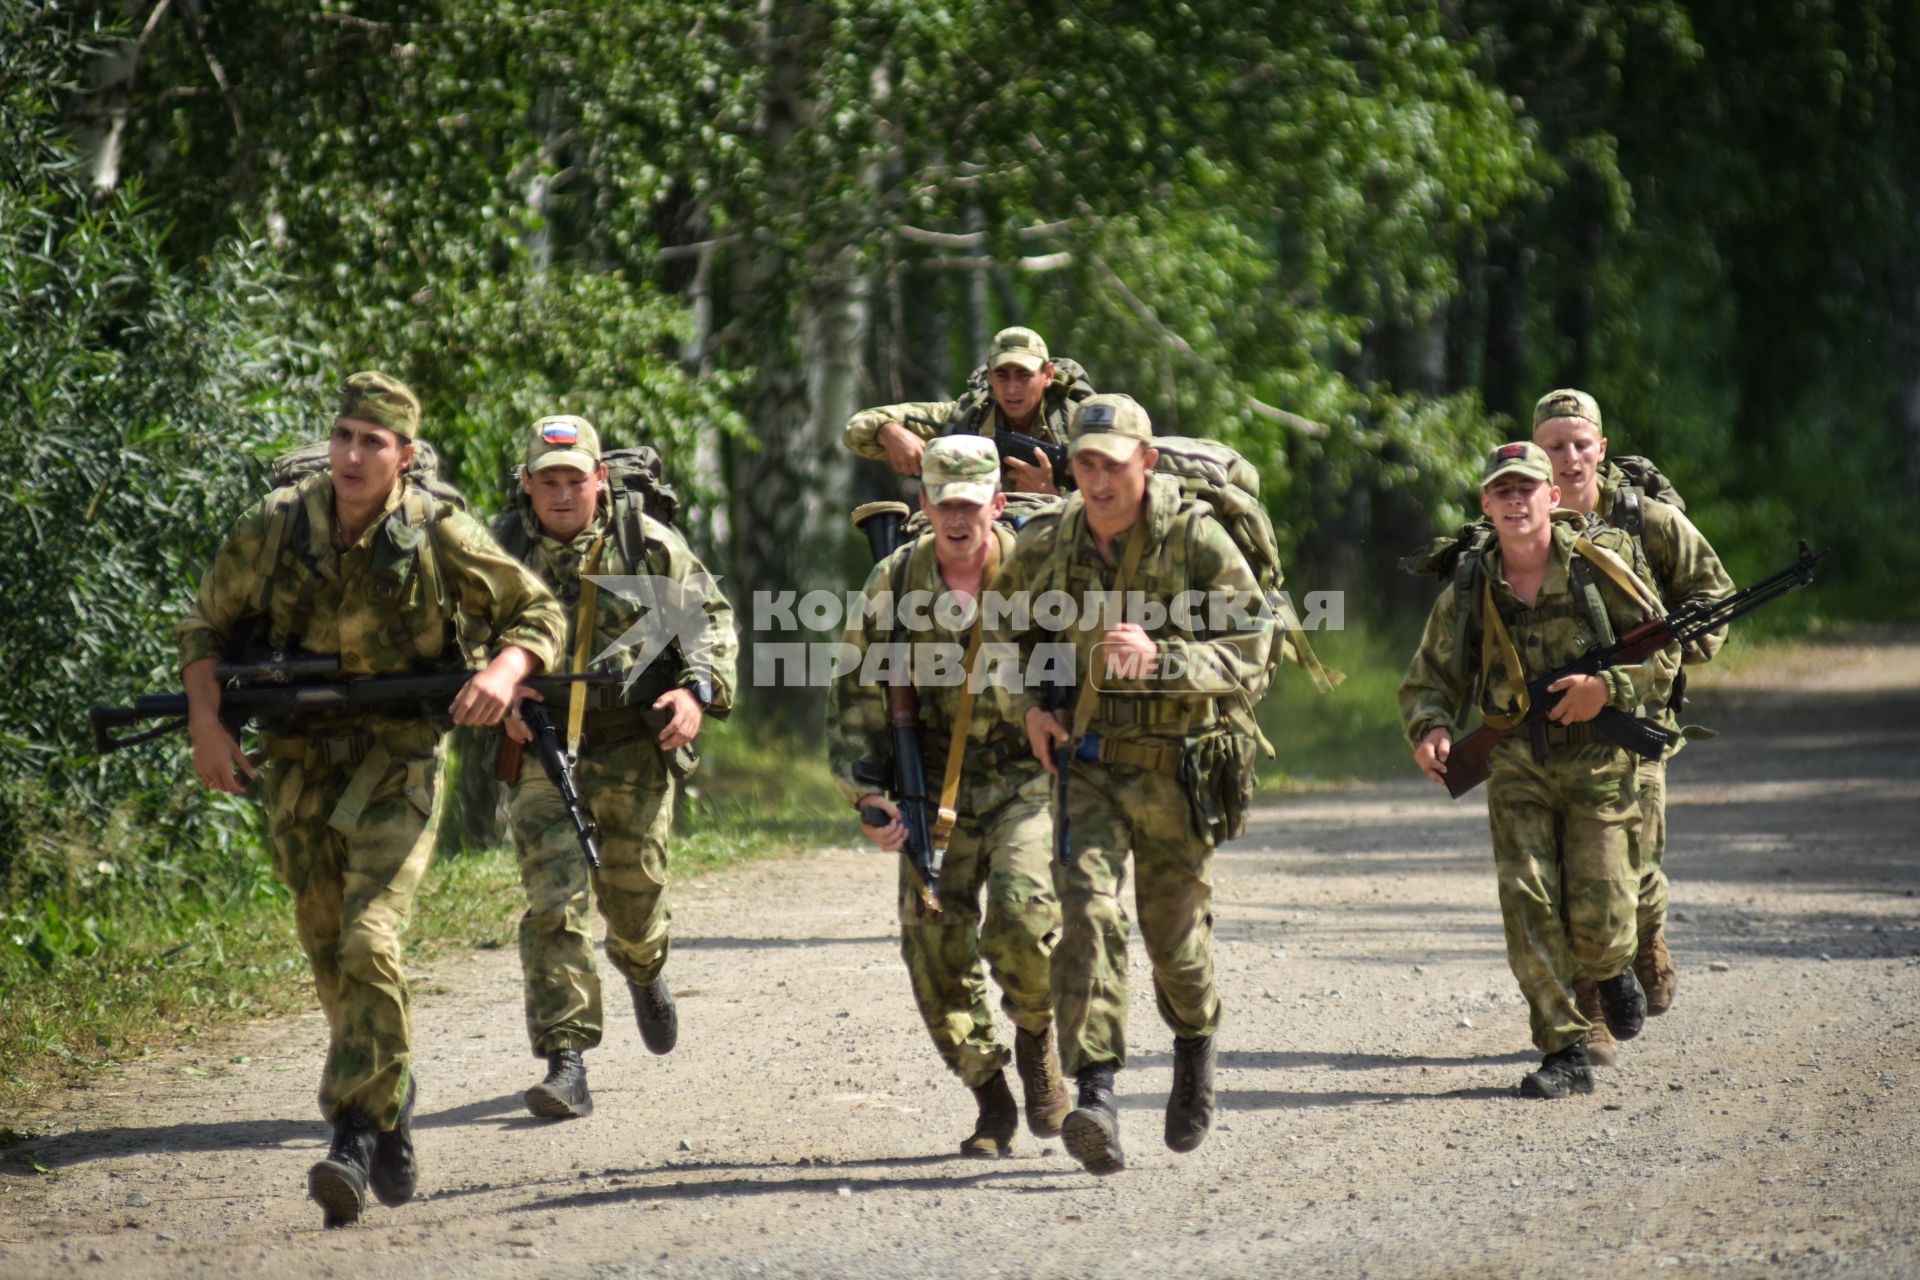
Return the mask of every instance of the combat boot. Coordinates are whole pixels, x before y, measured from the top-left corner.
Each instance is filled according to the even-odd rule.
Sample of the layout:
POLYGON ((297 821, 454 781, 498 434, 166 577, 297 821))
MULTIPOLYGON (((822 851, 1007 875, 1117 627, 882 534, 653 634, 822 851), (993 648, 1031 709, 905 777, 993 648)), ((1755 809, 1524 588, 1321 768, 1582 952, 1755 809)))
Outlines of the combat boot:
POLYGON ((410 1073, 407 1094, 394 1129, 376 1133, 373 1148, 369 1178, 372 1191, 385 1206, 396 1207, 413 1199, 417 1185, 417 1169, 411 1134, 411 1125, 417 1088, 415 1079, 410 1073))
POLYGON ((1020 1121, 1019 1112, 1002 1070, 997 1070, 988 1081, 972 1090, 980 1109, 975 1130, 959 1147, 963 1156, 989 1158, 1010 1155, 1020 1121))
POLYGON ((1063 1121, 1071 1106, 1059 1061, 1053 1029, 1051 1025, 1037 1034, 1016 1027, 1015 1052, 1017 1071, 1022 1082, 1028 1130, 1036 1137, 1047 1138, 1059 1135, 1063 1121))
POLYGON ((628 982, 633 998, 636 1019, 646 1047, 655 1055, 663 1055, 672 1050, 677 1042, 677 1008, 662 974, 645 986, 628 982))
POLYGON ((1568 1047, 1546 1055, 1539 1069, 1523 1078, 1519 1089, 1523 1096, 1547 1099, 1563 1098, 1572 1093, 1591 1094, 1594 1089, 1593 1073, 1585 1044, 1577 1043, 1568 1047))
POLYGON ((336 1116, 329 1156, 311 1167, 309 1174, 309 1194, 323 1209, 325 1227, 331 1228, 352 1224, 358 1220, 366 1206, 370 1166, 375 1139, 373 1125, 362 1112, 352 1108, 336 1116))
POLYGON ((1605 1022, 1597 986, 1591 979, 1577 977, 1572 984, 1578 1011, 1591 1025, 1585 1041, 1591 1064, 1597 1067, 1610 1067, 1616 1064, 1619 1046, 1609 1031, 1605 1022))
POLYGON ((1169 1149, 1182 1153, 1193 1151, 1202 1144, 1210 1128, 1215 1106, 1214 1073, 1217 1052, 1214 1036, 1175 1037, 1172 1083, 1165 1115, 1165 1142, 1169 1149))
POLYGON ((1643 1028, 1647 1010, 1646 1000, 1632 969, 1628 968, 1612 978, 1597 981, 1597 988, 1605 1023, 1614 1038, 1620 1041, 1627 1041, 1636 1037, 1643 1028))
POLYGON ((524 1092, 523 1099, 531 1114, 545 1118, 582 1118, 592 1114, 593 1106, 582 1055, 577 1049, 562 1049, 547 1055, 548 1071, 546 1079, 524 1092))
POLYGON ((1077 1074, 1078 1092, 1077 1106, 1068 1114, 1062 1125, 1063 1146, 1091 1174, 1102 1177, 1125 1169, 1125 1160, 1118 1133, 1118 1122, 1114 1099, 1114 1069, 1110 1064, 1081 1069, 1077 1074))
POLYGON ((1677 974, 1664 940, 1664 922, 1640 934, 1633 969, 1645 993, 1647 1016, 1660 1016, 1670 1008, 1677 993, 1677 974))

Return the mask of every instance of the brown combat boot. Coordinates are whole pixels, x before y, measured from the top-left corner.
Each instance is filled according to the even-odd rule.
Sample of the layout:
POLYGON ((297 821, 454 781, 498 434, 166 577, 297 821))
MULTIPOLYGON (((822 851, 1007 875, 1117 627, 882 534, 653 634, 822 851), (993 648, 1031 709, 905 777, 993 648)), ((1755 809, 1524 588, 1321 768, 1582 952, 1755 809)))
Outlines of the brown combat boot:
POLYGON ((1065 1085, 1052 1028, 1050 1024, 1045 1030, 1035 1033, 1016 1028, 1015 1049, 1017 1071, 1022 1083, 1028 1130, 1036 1137, 1049 1138, 1059 1135, 1063 1121, 1071 1108, 1071 1100, 1065 1085))
POLYGON ((1010 1155, 1019 1125, 1019 1112, 1003 1071, 996 1071, 988 1081, 972 1090, 979 1107, 979 1115, 974 1132, 961 1143, 960 1152, 963 1156, 986 1158, 1010 1155))
POLYGON ((1592 980, 1583 977, 1574 979, 1573 988, 1578 1010, 1592 1025, 1585 1041, 1591 1065, 1611 1067, 1617 1063, 1618 1043, 1606 1026, 1597 986, 1592 980))
POLYGON ((1677 991, 1677 976, 1664 940, 1664 923, 1656 923, 1650 930, 1641 933, 1633 967, 1646 996, 1647 1014, 1654 1017, 1663 1014, 1671 1007, 1677 991))

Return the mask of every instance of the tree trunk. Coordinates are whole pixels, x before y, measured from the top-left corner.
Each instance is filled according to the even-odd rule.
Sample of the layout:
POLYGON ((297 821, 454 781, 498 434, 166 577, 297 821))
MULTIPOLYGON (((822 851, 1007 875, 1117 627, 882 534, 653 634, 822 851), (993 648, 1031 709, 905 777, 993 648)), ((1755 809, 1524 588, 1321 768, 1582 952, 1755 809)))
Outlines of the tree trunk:
POLYGON ((1522 380, 1525 375, 1524 310, 1527 250, 1519 229, 1509 219, 1492 226, 1488 239, 1486 341, 1481 383, 1483 404, 1488 413, 1501 413, 1524 418, 1522 380))

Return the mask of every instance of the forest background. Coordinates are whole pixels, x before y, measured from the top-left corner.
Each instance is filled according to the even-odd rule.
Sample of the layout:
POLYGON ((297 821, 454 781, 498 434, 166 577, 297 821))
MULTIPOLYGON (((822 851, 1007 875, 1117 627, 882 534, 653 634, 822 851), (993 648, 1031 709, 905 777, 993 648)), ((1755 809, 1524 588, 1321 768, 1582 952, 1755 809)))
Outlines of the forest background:
MULTIPOLYGON (((9 1060, 115 1053, 110 1032, 83 1046, 38 1012, 83 969, 101 980, 74 998, 97 1014, 129 974, 179 971, 191 926, 200 970, 167 990, 172 1009, 236 1002, 220 923, 278 905, 252 810, 197 789, 175 743, 94 758, 84 708, 176 684, 170 631, 213 548, 283 447, 324 435, 338 378, 371 366, 405 377, 424 397, 428 437, 480 512, 498 509, 502 473, 536 415, 582 412, 614 443, 654 445, 688 503, 687 531, 737 603, 761 589, 846 588, 864 567, 844 512, 896 485, 839 444, 856 407, 957 391, 998 326, 1030 323, 1105 388, 1132 392, 1164 431, 1226 439, 1259 465, 1295 590, 1344 590, 1349 630, 1321 645, 1356 678, 1329 698, 1287 690, 1281 715, 1339 740, 1392 741, 1391 685, 1435 585, 1396 572, 1397 557, 1467 517, 1477 456, 1493 441, 1523 434, 1536 395, 1569 384, 1598 395, 1615 451, 1654 456, 1742 582, 1784 562, 1799 535, 1836 550, 1823 584, 1769 617, 1773 628, 1914 617, 1920 520, 1920 10, 1896 0, 1758 6, 1734 0, 1074 3, 602 0, 584 3, 0 0, 0 657, 14 674, 0 716, 0 1027, 9 1060)), ((733 731, 736 755, 810 737, 818 691, 752 688, 733 731)))

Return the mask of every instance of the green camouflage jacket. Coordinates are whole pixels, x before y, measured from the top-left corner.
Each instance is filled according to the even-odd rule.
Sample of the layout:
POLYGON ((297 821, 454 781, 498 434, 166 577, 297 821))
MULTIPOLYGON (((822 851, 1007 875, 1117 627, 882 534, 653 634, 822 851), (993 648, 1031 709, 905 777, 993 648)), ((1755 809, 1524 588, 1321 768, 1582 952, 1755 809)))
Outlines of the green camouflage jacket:
MULTIPOLYGON (((1259 616, 1260 594, 1251 568, 1224 528, 1210 516, 1205 505, 1185 499, 1172 476, 1151 474, 1142 513, 1132 528, 1113 542, 1113 563, 1104 562, 1087 533, 1083 498, 1075 493, 1056 512, 1035 516, 1020 530, 1015 553, 995 587, 1004 594, 1065 592, 1076 611, 1076 625, 1064 632, 1047 630, 1041 609, 1023 626, 1016 615, 992 637, 1030 657, 1040 645, 1070 641, 1073 651, 1074 698, 1094 667, 1094 647, 1114 619, 1086 607, 1089 599, 1112 589, 1133 538, 1147 539, 1127 594, 1141 596, 1158 650, 1157 677, 1102 677, 1092 724, 1075 726, 1076 732, 1096 732, 1113 739, 1190 736, 1210 730, 1238 706, 1248 710, 1265 694, 1270 677, 1266 659, 1274 637, 1271 619, 1259 616), (1211 600, 1238 600, 1248 612, 1239 616, 1210 608, 1211 600), (1198 609, 1169 609, 1187 592, 1198 609)), ((1018 712, 1042 703, 1042 689, 1025 689, 1018 712)))
MULTIPOLYGON (((886 422, 896 422, 924 440, 934 439, 943 432, 922 423, 907 421, 905 415, 913 414, 946 424, 960 413, 984 408, 984 417, 977 433, 991 437, 1005 422, 989 392, 969 393, 965 398, 953 401, 900 403, 861 410, 848 421, 844 433, 845 444, 854 453, 865 458, 885 462, 888 454, 876 437, 886 422), (982 406, 980 396, 987 397, 982 406)), ((1014 429, 1047 442, 1065 444, 1069 418, 1074 401, 1070 396, 1074 383, 1058 362, 1054 379, 1044 393, 1042 408, 1032 425, 1014 429)))
MULTIPOLYGON (((1581 656, 1597 642, 1592 614, 1573 588, 1570 571, 1574 539, 1591 528, 1590 540, 1621 558, 1655 594, 1650 575, 1633 539, 1618 530, 1594 526, 1584 514, 1562 510, 1553 512, 1551 557, 1543 585, 1531 607, 1523 603, 1505 583, 1497 541, 1487 549, 1481 564, 1492 585, 1492 601, 1518 654, 1526 682, 1533 680, 1581 656)), ((1478 688, 1484 627, 1467 655, 1455 655, 1457 592, 1449 586, 1432 607, 1420 645, 1398 691, 1400 711, 1409 744, 1416 746, 1433 727, 1447 726, 1457 738, 1465 729, 1467 703, 1478 700, 1482 711, 1503 712, 1508 673, 1497 656, 1487 672, 1490 690, 1478 688)), ((1609 690, 1608 706, 1667 727, 1666 704, 1678 663, 1678 651, 1671 646, 1639 664, 1613 668, 1603 674, 1609 690)), ((1602 572, 1595 577, 1607 617, 1616 637, 1653 614, 1602 572)))
POLYGON ((584 570, 595 543, 601 543, 596 578, 632 578, 632 583, 598 586, 588 660, 609 653, 597 669, 627 671, 645 656, 650 670, 635 682, 628 704, 649 705, 661 692, 706 678, 714 689, 709 711, 723 716, 732 709, 738 648, 732 606, 679 531, 649 516, 641 516, 645 547, 644 564, 628 565, 614 534, 605 500, 591 524, 565 543, 544 534, 530 509, 511 509, 496 519, 496 532, 505 520, 524 523, 527 565, 558 598, 566 618, 565 639, 557 670, 572 671, 584 570), (677 597, 659 595, 665 583, 675 584, 685 593, 677 597), (655 634, 648 623, 656 618, 665 631, 655 634), (627 635, 638 624, 642 631, 627 635))
POLYGON ((547 670, 555 669, 566 622, 554 597, 527 569, 503 553, 487 529, 451 503, 433 500, 404 480, 397 483, 381 513, 350 549, 332 547, 332 488, 329 476, 321 472, 270 496, 236 522, 202 579, 197 601, 175 630, 181 668, 203 659, 237 656, 238 647, 249 642, 284 644, 293 652, 339 656, 342 676, 386 675, 474 666, 510 644, 522 646, 547 670), (267 545, 276 507, 289 501, 305 507, 276 550, 267 545))
MULTIPOLYGON (((948 592, 934 557, 933 537, 929 534, 900 547, 873 568, 862 591, 865 599, 885 603, 894 593, 897 572, 914 614, 926 616, 926 629, 893 628, 891 609, 876 618, 871 608, 850 618, 842 640, 859 660, 842 671, 829 688, 827 716, 827 758, 836 783, 850 805, 875 789, 855 781, 851 771, 857 762, 886 762, 892 755, 880 661, 888 651, 874 648, 890 636, 911 655, 909 669, 931 677, 917 685, 929 798, 937 802, 962 692, 960 681, 943 673, 959 673, 971 630, 972 609, 957 617, 932 607, 914 608, 912 593, 925 591, 934 601, 948 592)), ((1043 770, 1029 749, 1009 688, 984 684, 978 689, 970 722, 958 810, 963 818, 992 811, 1043 770)), ((1009 529, 995 525, 1003 567, 989 590, 997 591, 1015 540, 1009 529)))

